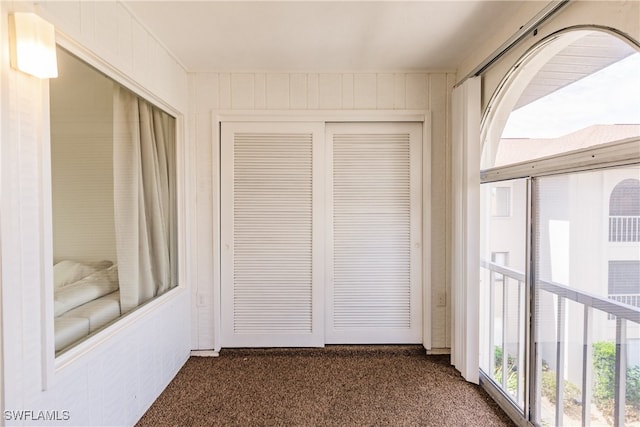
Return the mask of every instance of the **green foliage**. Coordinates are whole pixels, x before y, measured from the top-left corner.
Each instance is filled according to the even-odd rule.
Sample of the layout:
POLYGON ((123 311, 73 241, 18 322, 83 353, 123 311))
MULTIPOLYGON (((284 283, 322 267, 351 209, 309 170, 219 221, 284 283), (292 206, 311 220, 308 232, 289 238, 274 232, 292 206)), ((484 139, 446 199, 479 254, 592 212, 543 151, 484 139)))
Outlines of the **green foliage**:
POLYGON ((640 411, 640 366, 635 366, 627 370, 626 387, 626 395, 627 401, 631 406, 640 411))
MULTIPOLYGON (((517 368, 515 365, 516 359, 509 355, 507 361, 507 376, 506 391, 515 396, 517 391, 518 381, 518 375, 517 368)), ((495 358, 494 367, 493 378, 498 384, 502 385, 502 368, 503 352, 501 347, 496 346, 494 352, 494 360, 495 358)))
POLYGON ((615 344, 612 342, 597 342, 593 344, 593 365, 594 367, 593 376, 595 383, 593 393, 596 402, 603 402, 607 400, 614 399, 615 391, 615 344))
MULTIPOLYGON (((609 408, 613 406, 613 401, 615 398, 615 368, 616 348, 614 342, 598 342, 593 344, 594 386, 594 398, 598 406, 602 408, 609 408)), ((627 369, 626 376, 626 401, 634 408, 640 410, 640 366, 634 366, 627 369)))
MULTIPOLYGON (((556 402, 557 397, 556 394, 556 372, 549 370, 543 370, 541 373, 541 391, 542 395, 552 402, 556 402)), ((581 391, 577 386, 570 382, 565 380, 564 383, 564 389, 563 398, 565 407, 575 405, 575 402, 581 402, 581 391)))

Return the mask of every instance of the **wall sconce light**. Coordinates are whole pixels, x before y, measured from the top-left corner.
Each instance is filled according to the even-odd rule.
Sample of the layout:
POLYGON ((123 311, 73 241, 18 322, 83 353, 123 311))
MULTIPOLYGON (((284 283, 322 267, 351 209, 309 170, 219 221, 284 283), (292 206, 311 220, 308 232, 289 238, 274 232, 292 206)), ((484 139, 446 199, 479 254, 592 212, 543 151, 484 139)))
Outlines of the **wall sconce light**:
POLYGON ((11 67, 41 79, 58 77, 56 52, 55 33, 54 26, 34 13, 14 13, 9 16, 10 52, 11 67))

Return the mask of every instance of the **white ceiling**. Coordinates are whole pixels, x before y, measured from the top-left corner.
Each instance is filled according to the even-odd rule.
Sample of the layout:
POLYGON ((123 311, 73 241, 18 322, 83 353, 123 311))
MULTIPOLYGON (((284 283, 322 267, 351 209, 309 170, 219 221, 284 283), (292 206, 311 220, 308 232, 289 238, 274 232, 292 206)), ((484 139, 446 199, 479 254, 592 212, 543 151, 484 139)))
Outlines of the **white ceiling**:
MULTIPOLYGON (((146 1, 132 0, 124 2, 133 14, 166 46, 188 71, 316 71, 455 70, 462 61, 486 40, 521 6, 521 2, 476 0, 468 1, 314 1, 257 1, 146 1)), ((540 2, 540 8, 544 8, 545 2, 540 2)))

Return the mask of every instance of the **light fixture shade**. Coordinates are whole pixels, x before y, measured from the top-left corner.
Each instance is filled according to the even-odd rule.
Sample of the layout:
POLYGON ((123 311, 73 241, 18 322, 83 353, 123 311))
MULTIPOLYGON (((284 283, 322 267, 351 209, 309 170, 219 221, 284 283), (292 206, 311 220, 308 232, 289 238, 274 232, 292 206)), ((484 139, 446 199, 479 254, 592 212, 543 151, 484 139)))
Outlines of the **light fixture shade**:
POLYGON ((14 68, 39 78, 53 78, 58 76, 55 37, 55 30, 53 25, 33 13, 14 13, 9 16, 11 55, 11 64, 14 68))

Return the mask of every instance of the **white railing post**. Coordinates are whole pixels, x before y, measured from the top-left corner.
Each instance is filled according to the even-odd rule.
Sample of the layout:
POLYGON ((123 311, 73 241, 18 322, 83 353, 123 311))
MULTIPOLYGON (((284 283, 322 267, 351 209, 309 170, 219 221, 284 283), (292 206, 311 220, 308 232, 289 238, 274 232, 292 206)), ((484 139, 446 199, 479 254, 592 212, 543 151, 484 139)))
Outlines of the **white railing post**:
POLYGON ((502 335, 502 387, 504 391, 508 394, 507 382, 507 377, 508 355, 506 343, 507 343, 507 337, 508 297, 506 280, 506 276, 502 275, 502 335))
POLYGON ((489 286, 489 312, 490 316, 489 321, 489 346, 490 344, 489 364, 491 371, 489 374, 495 381, 495 328, 494 301, 495 297, 494 284, 495 273, 490 269, 489 286))
POLYGON ((590 426, 591 418, 592 383, 593 372, 592 365, 592 355, 593 351, 592 346, 592 335, 591 331, 592 327, 592 315, 593 310, 589 305, 584 305, 583 339, 583 355, 582 390, 582 426, 590 426))
POLYGON ((627 353, 626 334, 626 320, 618 317, 616 319, 616 342, 615 365, 615 394, 614 423, 615 426, 624 426, 625 420, 626 388, 627 353))
POLYGON ((555 426, 563 426, 564 398, 564 377, 565 329, 565 310, 566 302, 564 297, 558 295, 557 310, 557 347, 556 370, 556 415, 555 426))

